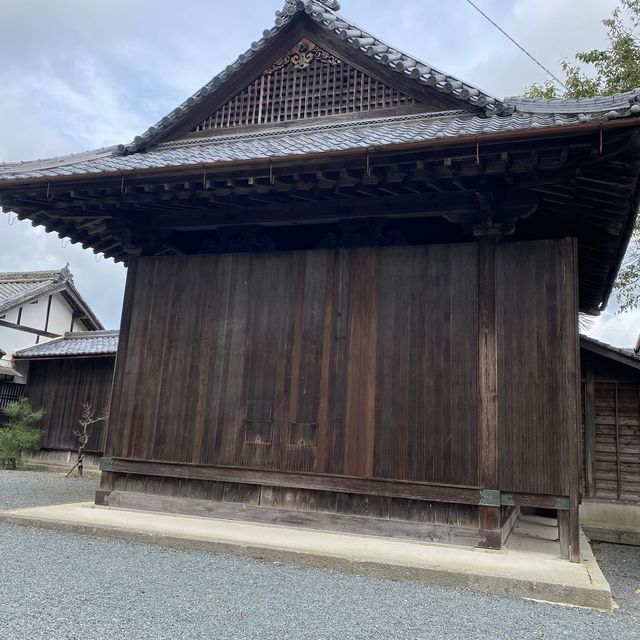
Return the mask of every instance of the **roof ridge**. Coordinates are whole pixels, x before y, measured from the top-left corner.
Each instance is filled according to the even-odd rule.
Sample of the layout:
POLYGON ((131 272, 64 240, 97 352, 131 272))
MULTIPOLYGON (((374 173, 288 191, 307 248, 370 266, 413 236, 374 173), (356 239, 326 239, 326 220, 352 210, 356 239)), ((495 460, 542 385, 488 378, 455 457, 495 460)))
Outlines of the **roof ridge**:
POLYGON ((56 339, 62 339, 66 340, 73 339, 80 339, 106 337, 119 335, 119 330, 108 330, 105 329, 101 330, 87 331, 71 332, 67 332, 61 337, 56 339))
POLYGON ((288 25, 297 14, 305 13, 314 21, 381 65, 391 69, 420 84, 462 100, 473 106, 484 109, 487 115, 506 115, 513 111, 511 107, 488 93, 439 70, 386 43, 360 27, 339 13, 340 5, 336 0, 285 0, 285 6, 276 12, 275 25, 270 29, 265 29, 260 40, 253 42, 247 51, 239 55, 237 59, 181 104, 128 145, 119 145, 116 150, 121 153, 133 153, 147 147, 172 125, 186 117, 192 110, 238 71, 265 46, 268 41, 288 25))
POLYGON ((285 128, 275 126, 271 124, 261 126, 257 125, 250 130, 234 133, 221 133, 163 142, 152 147, 153 151, 177 147, 188 146, 217 142, 222 142, 297 134, 327 130, 348 129, 364 126, 373 126, 382 124, 421 120, 438 119, 463 115, 475 116, 464 110, 448 110, 450 111, 430 112, 391 116, 363 118, 358 120, 350 120, 322 122, 317 119, 311 124, 302 124, 285 128))
POLYGON ((52 270, 16 272, 0 272, 0 281, 5 282, 24 282, 39 281, 54 280, 63 275, 66 270, 70 274, 67 267, 62 268, 64 269, 52 270))

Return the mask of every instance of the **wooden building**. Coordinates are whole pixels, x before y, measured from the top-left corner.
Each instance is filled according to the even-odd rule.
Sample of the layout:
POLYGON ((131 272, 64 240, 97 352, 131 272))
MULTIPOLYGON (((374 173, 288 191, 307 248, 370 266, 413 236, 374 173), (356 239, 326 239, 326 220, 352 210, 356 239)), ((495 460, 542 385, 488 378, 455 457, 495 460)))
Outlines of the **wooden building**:
POLYGON ((498 99, 383 42, 341 15, 337 1, 288 1, 274 24, 217 77, 130 144, 66 158, 0 167, 2 208, 129 266, 99 504, 152 508, 501 547, 523 506, 557 508, 562 552, 579 560, 578 527, 581 470, 578 311, 596 314, 605 307, 636 218, 640 169, 640 92, 582 101, 498 99))
MULTIPOLYGON (((63 337, 19 351, 14 356, 15 362, 28 364, 26 394, 34 408, 41 408, 46 411, 40 427, 44 433, 41 443, 41 451, 29 459, 29 463, 52 464, 68 464, 78 447, 78 437, 74 432, 78 431, 80 413, 83 403, 89 402, 97 414, 109 407, 118 337, 118 331, 93 331, 87 332, 66 333, 63 337)), ((91 427, 89 440, 86 449, 85 466, 91 467, 103 453, 107 422, 99 422, 91 427)))
POLYGON ((583 523, 590 538, 609 541, 640 544, 640 355, 632 349, 619 349, 583 336, 581 342, 582 381, 584 391, 583 404, 584 484, 583 523))

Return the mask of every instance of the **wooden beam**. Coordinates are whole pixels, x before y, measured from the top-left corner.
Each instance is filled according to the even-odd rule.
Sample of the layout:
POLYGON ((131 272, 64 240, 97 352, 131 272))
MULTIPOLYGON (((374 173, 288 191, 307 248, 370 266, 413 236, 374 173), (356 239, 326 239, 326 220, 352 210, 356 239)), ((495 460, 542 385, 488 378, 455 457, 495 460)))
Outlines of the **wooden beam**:
POLYGON ((52 338, 56 338, 61 337, 61 335, 38 329, 5 321, 6 320, 0 320, 0 327, 12 329, 44 337, 52 338))
MULTIPOLYGON (((473 487, 377 479, 298 472, 259 470, 244 468, 161 462, 116 458, 102 458, 101 469, 108 472, 214 481, 264 485, 268 486, 289 487, 345 493, 351 493, 461 504, 480 505, 483 501, 482 491, 477 487, 473 487)), ((114 394, 112 401, 117 401, 114 394)))
MULTIPOLYGON (((265 224, 307 224, 363 217, 444 217, 450 221, 462 217, 471 221, 481 213, 475 192, 429 193, 385 196, 374 198, 348 198, 319 201, 300 204, 278 204, 260 207, 238 207, 231 211, 223 211, 213 208, 208 210, 161 213, 151 216, 132 216, 128 219, 139 229, 154 230, 170 229, 177 230, 204 230, 227 226, 265 224)), ((532 197, 526 193, 508 192, 499 197, 493 213, 497 219, 512 219, 529 215, 537 203, 537 196, 532 197)))

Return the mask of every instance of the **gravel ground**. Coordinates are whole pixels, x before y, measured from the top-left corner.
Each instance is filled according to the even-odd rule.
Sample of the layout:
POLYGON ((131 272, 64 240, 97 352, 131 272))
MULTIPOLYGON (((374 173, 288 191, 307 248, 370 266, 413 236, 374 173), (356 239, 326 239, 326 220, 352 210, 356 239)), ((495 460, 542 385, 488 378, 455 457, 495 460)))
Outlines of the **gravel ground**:
MULTIPOLYGON (((596 549, 601 566, 621 607, 613 615, 461 590, 400 583, 213 554, 169 550, 147 545, 0 524, 0 639, 122 639, 290 640, 413 640, 430 638, 491 639, 552 638, 638 640, 640 636, 640 596, 634 593, 640 585, 640 549, 601 543, 596 549)), ((91 499, 96 481, 68 480, 48 473, 0 472, 0 509, 59 502, 91 499)))

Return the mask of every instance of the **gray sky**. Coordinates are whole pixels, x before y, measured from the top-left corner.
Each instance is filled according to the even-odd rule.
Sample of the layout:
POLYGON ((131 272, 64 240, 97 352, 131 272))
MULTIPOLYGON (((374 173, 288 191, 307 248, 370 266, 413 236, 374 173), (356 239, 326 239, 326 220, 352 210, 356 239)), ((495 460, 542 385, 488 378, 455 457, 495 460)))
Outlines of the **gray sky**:
MULTIPOLYGON (((281 8, 283 0, 181 0, 0 0, 3 30, 0 46, 0 162, 34 159, 127 142, 162 117, 220 71, 272 24, 275 10, 281 8)), ((360 25, 428 63, 499 96, 520 94, 529 84, 545 78, 541 70, 462 0, 342 0, 342 12, 360 25)), ((475 2, 555 73, 560 74, 559 61, 581 50, 606 45, 605 32, 601 22, 617 4, 617 0, 479 0, 475 2)), ((69 262, 79 288, 106 326, 118 328, 124 281, 124 269, 110 260, 97 261, 93 253, 71 245, 64 247, 59 239, 18 220, 10 227, 6 215, 0 221, 1 271, 58 268, 69 262)), ((640 312, 615 316, 613 303, 609 311, 595 322, 591 335, 619 346, 633 345, 640 328, 640 312)))

